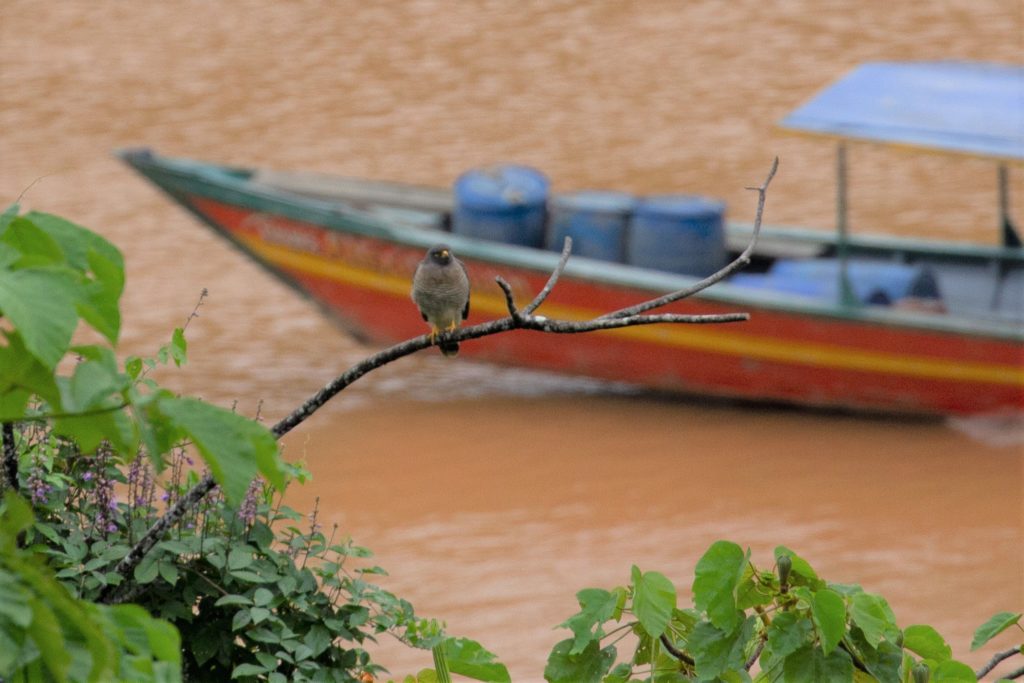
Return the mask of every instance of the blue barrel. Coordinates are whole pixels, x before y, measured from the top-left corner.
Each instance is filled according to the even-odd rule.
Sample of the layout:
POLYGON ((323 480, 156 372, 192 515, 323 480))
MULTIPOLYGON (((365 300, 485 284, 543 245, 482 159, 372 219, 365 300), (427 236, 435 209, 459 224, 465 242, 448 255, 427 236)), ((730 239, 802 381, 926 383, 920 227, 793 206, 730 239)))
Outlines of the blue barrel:
POLYGON ((541 247, 543 242, 549 184, 547 176, 532 167, 513 165, 498 165, 467 171, 456 180, 454 188, 455 202, 452 230, 458 234, 524 246, 541 247))
POLYGON ((703 197, 687 195, 663 195, 642 199, 635 207, 627 241, 627 259, 629 263, 644 267, 702 277, 715 272, 726 264, 724 225, 725 206, 723 202, 703 197))
MULTIPOLYGON (((938 301, 942 298, 932 270, 924 266, 865 260, 849 260, 847 264, 847 277, 851 290, 858 301, 865 304, 888 305, 907 298, 938 301)), ((766 274, 738 274, 729 280, 732 284, 817 298, 832 301, 838 301, 840 262, 836 259, 821 259, 799 260, 779 259, 766 274)))
POLYGON ((546 242, 548 249, 561 251, 566 235, 573 239, 572 254, 585 257, 620 262, 625 260, 625 251, 628 222, 636 201, 634 196, 625 193, 606 191, 580 191, 556 195, 549 204, 549 227, 546 242))

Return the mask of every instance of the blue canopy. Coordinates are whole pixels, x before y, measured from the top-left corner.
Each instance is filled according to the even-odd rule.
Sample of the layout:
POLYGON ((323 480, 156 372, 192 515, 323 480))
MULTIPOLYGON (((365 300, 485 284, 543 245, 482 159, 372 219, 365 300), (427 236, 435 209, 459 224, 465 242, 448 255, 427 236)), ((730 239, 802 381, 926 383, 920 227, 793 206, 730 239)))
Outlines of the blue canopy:
POLYGON ((787 116, 779 125, 785 128, 840 137, 1015 161, 1024 161, 1024 66, 942 61, 910 63, 870 63, 861 65, 787 116))

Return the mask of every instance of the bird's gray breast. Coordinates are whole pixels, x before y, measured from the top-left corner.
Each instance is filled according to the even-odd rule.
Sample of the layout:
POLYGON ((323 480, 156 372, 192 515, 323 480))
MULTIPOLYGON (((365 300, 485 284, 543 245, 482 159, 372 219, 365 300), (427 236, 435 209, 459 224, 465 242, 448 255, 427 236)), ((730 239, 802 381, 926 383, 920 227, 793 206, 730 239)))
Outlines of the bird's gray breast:
POLYGON ((465 306, 469 296, 469 283, 464 270, 459 264, 454 262, 444 267, 428 262, 420 265, 415 272, 412 293, 412 298, 422 312, 436 324, 448 324, 452 322, 461 322, 461 312, 465 306))

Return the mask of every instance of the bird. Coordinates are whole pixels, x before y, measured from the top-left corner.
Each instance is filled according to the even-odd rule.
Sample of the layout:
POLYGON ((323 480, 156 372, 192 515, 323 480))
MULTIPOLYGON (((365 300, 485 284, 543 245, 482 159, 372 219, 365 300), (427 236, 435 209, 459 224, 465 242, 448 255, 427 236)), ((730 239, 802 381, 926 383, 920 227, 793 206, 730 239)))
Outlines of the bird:
MULTIPOLYGON (((430 248, 415 270, 411 295, 423 319, 431 328, 430 337, 433 344, 441 332, 452 332, 468 317, 470 308, 470 283, 465 266, 446 244, 438 244, 430 248)), ((445 357, 455 357, 459 350, 459 342, 442 340, 437 344, 445 357)))

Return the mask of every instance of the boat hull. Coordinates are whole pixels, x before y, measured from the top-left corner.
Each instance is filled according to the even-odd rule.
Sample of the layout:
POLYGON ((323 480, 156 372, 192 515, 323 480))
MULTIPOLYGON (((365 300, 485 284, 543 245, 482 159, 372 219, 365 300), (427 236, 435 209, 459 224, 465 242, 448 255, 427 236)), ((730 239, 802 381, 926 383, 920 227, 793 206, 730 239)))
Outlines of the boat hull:
MULTIPOLYGON (((1024 345, 1017 339, 959 330, 934 329, 852 314, 836 315, 766 304, 763 299, 708 295, 674 303, 660 311, 693 314, 749 312, 749 322, 711 325, 648 325, 585 334, 555 335, 523 330, 464 342, 460 357, 581 375, 674 392, 862 411, 934 414, 1024 412, 1024 345)), ((261 195, 248 196, 238 187, 216 187, 179 173, 163 175, 153 167, 140 169, 210 226, 270 270, 329 310, 348 328, 373 343, 389 344, 422 334, 427 330, 410 298, 411 276, 429 241, 449 240, 469 268, 473 291, 469 325, 507 315, 504 298, 494 279, 498 275, 510 283, 521 306, 531 299, 549 277, 553 255, 545 253, 534 262, 520 250, 509 248, 515 258, 502 258, 500 248, 455 244, 466 238, 401 229, 374 228, 371 221, 321 206, 301 207, 261 195)), ((588 319, 662 294, 641 283, 633 286, 586 277, 569 268, 538 313, 559 319, 588 319)))

